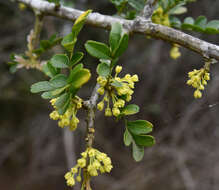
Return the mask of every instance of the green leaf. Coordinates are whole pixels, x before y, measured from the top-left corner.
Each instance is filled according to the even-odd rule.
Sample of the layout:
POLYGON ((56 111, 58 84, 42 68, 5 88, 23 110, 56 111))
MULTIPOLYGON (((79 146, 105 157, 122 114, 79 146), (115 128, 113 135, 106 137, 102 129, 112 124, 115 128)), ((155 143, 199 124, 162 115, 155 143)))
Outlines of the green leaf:
POLYGON ((57 96, 52 95, 52 92, 54 91, 50 91, 42 93, 41 97, 44 99, 50 99, 55 98, 58 96, 56 95, 57 96))
POLYGON ((135 114, 139 112, 139 106, 138 106, 134 104, 130 104, 126 106, 122 109, 121 115, 122 114, 127 115, 131 115, 135 114))
POLYGON ((191 17, 187 17, 186 19, 185 17, 184 23, 182 25, 182 29, 192 29, 194 24, 194 19, 191 17))
POLYGON ((178 15, 183 14, 187 12, 187 8, 183 6, 178 6, 175 8, 170 10, 172 11, 169 11, 169 14, 176 15, 178 15))
POLYGON ((67 51, 71 53, 72 52, 73 52, 75 44, 76 44, 77 38, 76 39, 72 33, 71 33, 67 35, 62 39, 61 44, 67 51))
POLYGON ((12 66, 11 64, 9 71, 10 69, 10 73, 12 73, 12 74, 16 72, 17 70, 17 68, 18 64, 13 64, 12 66))
POLYGON ((176 28, 181 28, 181 23, 180 19, 176 18, 178 17, 171 16, 170 18, 171 26, 175 27, 176 28))
POLYGON ((57 69, 52 66, 50 62, 47 62, 47 64, 44 64, 42 68, 43 72, 48 76, 52 78, 53 77, 58 73, 57 69))
POLYGON ((68 68, 69 63, 69 59, 68 56, 67 56, 64 54, 57 54, 53 56, 50 60, 50 62, 52 65, 53 66, 57 68, 68 68))
POLYGON ((48 91, 56 89, 47 81, 41 81, 39 82, 38 82, 32 85, 31 87, 31 91, 32 93, 36 93, 44 91, 48 91))
POLYGON ((84 55, 82 52, 76 52, 72 57, 70 61, 70 65, 68 66, 73 66, 77 64, 79 62, 80 62, 84 55))
POLYGON ((72 87, 74 87, 76 89, 80 88, 80 87, 86 83, 87 83, 90 78, 91 74, 89 70, 87 69, 81 69, 75 73, 72 77, 72 87))
POLYGON ((128 47, 128 43, 129 37, 127 33, 125 33, 122 37, 120 41, 120 42, 119 46, 115 52, 114 56, 115 58, 121 56, 127 48, 128 47))
POLYGON ((60 88, 66 85, 67 85, 67 77, 63 74, 59 74, 57 75, 50 80, 50 84, 54 87, 56 88, 60 88))
POLYGON ((72 32, 74 35, 74 37, 78 37, 77 36, 81 30, 85 22, 87 17, 92 11, 93 10, 87 10, 87 11, 81 14, 76 20, 72 28, 72 32))
POLYGON ((128 4, 138 11, 140 11, 144 8, 144 4, 139 2, 140 1, 132 0, 128 0, 128 4))
POLYGON ((69 85, 67 85, 61 88, 59 88, 55 90, 51 91, 51 95, 53 96, 57 96, 61 94, 65 89, 69 87, 69 85))
POLYGON ((83 64, 78 64, 78 65, 74 67, 71 71, 69 76, 67 82, 70 83, 73 81, 73 78, 76 72, 77 72, 83 68, 83 64))
POLYGON ((91 56, 101 59, 111 59, 110 56, 111 55, 109 47, 105 44, 103 43, 90 40, 89 40, 85 43, 85 47, 87 51, 91 56))
POLYGON ((204 29, 207 22, 207 18, 204 16, 199 16, 195 21, 194 25, 195 23, 195 25, 200 27, 204 29))
POLYGON ((128 146, 130 145, 132 141, 132 137, 128 130, 126 129, 124 133, 124 139, 123 137, 124 143, 127 147, 128 146))
POLYGON ((140 146, 149 147, 154 145, 155 144, 155 140, 153 136, 147 135, 133 135, 133 138, 136 144, 140 146))
POLYGON ((40 42, 40 46, 44 49, 47 50, 45 49, 49 49, 51 44, 50 43, 48 40, 41 40, 40 42))
POLYGON ((66 111, 68 107, 70 100, 70 93, 65 93, 61 95, 57 100, 55 104, 56 108, 57 107, 59 114, 63 115, 66 111))
POLYGON ((120 82, 114 79, 112 79, 113 81, 111 84, 112 86, 117 87, 122 87, 123 86, 122 82, 120 82))
POLYGON ((209 22, 208 23, 206 26, 206 28, 210 28, 219 29, 219 20, 213 20, 209 22))
POLYGON ((109 42, 111 49, 112 53, 119 45, 119 44, 122 32, 122 25, 120 23, 116 22, 112 24, 110 33, 109 42))
POLYGON ((103 62, 103 63, 98 64, 97 69, 97 73, 101 76, 105 77, 109 76, 111 70, 109 66, 107 64, 103 62))
POLYGON ((219 20, 214 20, 210 21, 206 26, 206 30, 205 28, 206 33, 211 34, 218 34, 219 33, 218 28, 219 30, 219 20))
POLYGON ((132 144, 132 153, 133 157, 137 162, 142 160, 144 155, 144 147, 136 145, 134 141, 132 144))
POLYGON ((146 134, 152 132, 153 128, 152 122, 151 124, 149 121, 143 120, 137 120, 135 121, 128 121, 127 123, 127 127, 130 133, 135 134, 133 135, 137 135, 146 134))

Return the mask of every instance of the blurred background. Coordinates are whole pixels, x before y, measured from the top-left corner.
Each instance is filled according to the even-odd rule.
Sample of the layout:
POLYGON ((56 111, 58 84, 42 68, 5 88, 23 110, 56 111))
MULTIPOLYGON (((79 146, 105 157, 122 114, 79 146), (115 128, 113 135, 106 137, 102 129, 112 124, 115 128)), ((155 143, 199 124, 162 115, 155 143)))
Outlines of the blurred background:
MULTIPOLYGON (((141 35, 133 35, 130 39, 129 47, 118 62, 125 67, 123 73, 139 74, 140 82, 137 83, 132 103, 139 104, 142 110, 131 119, 143 119, 151 121, 154 125, 153 135, 156 139, 156 145, 150 148, 146 148, 143 161, 137 163, 133 160, 130 147, 126 147, 123 143, 124 122, 117 122, 112 118, 105 118, 101 112, 96 113, 96 130, 95 147, 111 156, 114 167, 112 173, 93 178, 92 185, 95 190, 103 189, 110 190, 219 190, 219 184, 219 64, 214 64, 211 69, 211 80, 207 86, 202 99, 196 101, 193 97, 193 89, 186 84, 188 72, 203 67, 204 61, 200 56, 181 47, 182 57, 175 62, 168 56, 171 45, 159 40, 149 39, 141 35)), ((58 127, 57 122, 49 119, 49 114, 53 109, 47 100, 43 100, 38 94, 30 94, 30 85, 38 81, 47 79, 43 74, 35 70, 20 69, 15 74, 11 74, 7 64, 11 53, 23 53, 26 48, 26 38, 34 23, 34 13, 29 9, 20 12, 17 4, 10 1, 0 0, 0 109, 0 189, 9 190, 38 190, 43 189, 52 190, 71 189, 66 186, 63 175, 73 166, 80 153, 86 147, 84 142, 86 126, 84 112, 79 113, 80 123, 78 129, 73 133, 58 127)), ((80 92, 80 96, 85 99, 89 97, 95 82, 96 75, 95 70, 97 60, 88 56, 83 46, 84 42, 89 39, 107 42, 109 32, 86 25, 80 34, 77 47, 87 55, 84 59, 84 64, 93 71, 93 78, 80 92)), ((187 14, 196 18, 200 15, 205 15, 209 20, 218 19, 219 1, 213 0, 209 1, 199 0, 198 3, 189 3, 187 14)), ((65 3, 69 6, 83 10, 90 9, 105 14, 113 15, 117 12, 113 5, 107 0, 96 1, 92 0, 66 0, 65 3)), ((72 22, 46 16, 41 37, 45 39, 55 33, 63 35, 71 31, 72 22)), ((219 41, 218 35, 203 35, 192 33, 193 35, 218 45, 219 41)), ((61 52, 62 48, 54 48, 55 52, 61 52)), ((54 52, 49 51, 48 57, 54 52)))

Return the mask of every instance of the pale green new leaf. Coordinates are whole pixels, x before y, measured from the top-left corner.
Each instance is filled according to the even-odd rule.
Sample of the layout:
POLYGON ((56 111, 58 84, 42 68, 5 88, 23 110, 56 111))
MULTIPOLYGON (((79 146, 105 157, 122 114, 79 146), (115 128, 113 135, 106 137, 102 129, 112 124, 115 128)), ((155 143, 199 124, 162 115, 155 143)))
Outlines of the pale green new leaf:
POLYGON ((127 115, 131 115, 135 114, 139 112, 139 106, 138 106, 134 104, 130 104, 126 106, 122 109, 121 115, 122 114, 127 115))
POLYGON ((119 45, 120 40, 122 33, 122 25, 120 23, 116 22, 112 24, 110 33, 109 42, 111 49, 112 52, 114 52, 115 48, 116 50, 119 45))
POLYGON ((136 145, 134 141, 132 144, 132 153, 133 157, 137 162, 142 160, 144 155, 144 147, 136 145))
POLYGON ((124 133, 124 135, 123 140, 125 145, 128 146, 130 145, 132 141, 132 137, 128 130, 126 129, 124 133))
POLYGON ((36 93, 44 91, 48 91, 56 89, 47 81, 41 81, 39 82, 38 82, 32 85, 31 87, 31 91, 32 93, 36 93))

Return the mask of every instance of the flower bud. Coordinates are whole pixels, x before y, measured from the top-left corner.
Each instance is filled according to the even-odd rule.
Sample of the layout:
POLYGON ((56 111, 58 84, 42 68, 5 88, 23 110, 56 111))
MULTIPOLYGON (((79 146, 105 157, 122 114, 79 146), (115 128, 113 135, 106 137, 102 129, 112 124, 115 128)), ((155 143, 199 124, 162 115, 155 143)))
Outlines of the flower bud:
POLYGON ((122 66, 116 66, 115 70, 117 74, 121 72, 122 70, 122 66))

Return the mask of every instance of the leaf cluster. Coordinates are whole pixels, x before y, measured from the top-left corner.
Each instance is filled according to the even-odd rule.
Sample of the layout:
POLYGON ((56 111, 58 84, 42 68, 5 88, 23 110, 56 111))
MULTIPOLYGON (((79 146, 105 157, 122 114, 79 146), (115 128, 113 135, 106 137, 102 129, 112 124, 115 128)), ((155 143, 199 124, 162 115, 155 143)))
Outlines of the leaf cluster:
POLYGON ((107 77, 111 75, 112 69, 116 64, 118 60, 118 59, 124 52, 127 48, 128 46, 128 42, 129 38, 128 34, 124 32, 120 23, 113 23, 112 26, 109 38, 109 45, 99 42, 91 40, 89 40, 85 43, 85 47, 88 53, 92 56, 99 59, 100 62, 97 67, 97 72, 100 76, 107 77))
POLYGON ((124 134, 124 138, 123 138, 125 146, 130 146, 132 143, 132 152, 133 158, 137 161, 143 160, 142 159, 144 155, 144 147, 149 147, 154 145, 155 144, 155 140, 153 136, 147 134, 153 131, 153 125, 149 122, 145 120, 127 121, 126 119, 126 128, 124 134))
POLYGON ((82 63, 78 64, 80 62, 84 55, 82 52, 74 52, 74 46, 77 41, 77 37, 84 24, 86 18, 91 11, 89 10, 81 15, 75 22, 72 28, 72 32, 62 39, 61 45, 67 50, 66 54, 55 54, 43 67, 43 72, 51 78, 49 81, 41 81, 36 83, 31 86, 31 92, 34 93, 42 92, 42 98, 47 99, 57 98, 55 105, 57 108, 60 115, 64 114, 68 108, 70 101, 76 94, 79 89, 89 80, 91 75, 89 70, 84 68, 82 63), (68 75, 61 73, 62 69, 68 69, 68 75))
POLYGON ((127 19, 134 19, 142 10, 144 8, 145 0, 110 0, 111 2, 112 3, 113 3, 117 10, 118 14, 126 18, 127 19))
POLYGON ((195 19, 191 17, 186 17, 182 23, 181 20, 175 16, 173 15, 179 15, 183 14, 187 12, 187 8, 185 6, 186 4, 191 2, 195 2, 195 0, 161 0, 157 3, 159 3, 159 6, 161 6, 164 12, 170 16, 170 20, 171 26, 180 29, 185 30, 189 30, 202 33, 211 34, 218 34, 219 32, 219 20, 214 20, 207 22, 207 18, 204 16, 200 16, 195 19))

